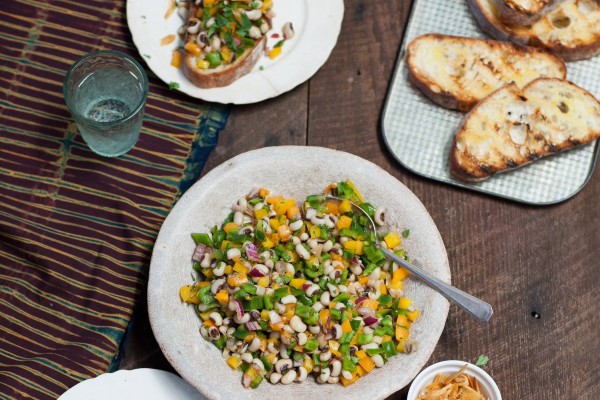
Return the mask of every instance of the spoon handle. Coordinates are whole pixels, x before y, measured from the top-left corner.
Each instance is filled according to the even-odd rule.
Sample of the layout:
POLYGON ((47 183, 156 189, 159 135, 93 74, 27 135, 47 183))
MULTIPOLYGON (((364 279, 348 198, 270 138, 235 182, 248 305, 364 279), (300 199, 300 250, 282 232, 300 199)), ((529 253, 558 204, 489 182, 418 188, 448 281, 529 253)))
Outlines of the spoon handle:
POLYGON ((479 321, 485 323, 489 322, 492 316, 493 312, 491 305, 442 281, 430 275, 399 257, 392 252, 386 249, 382 249, 388 258, 407 269, 445 297, 450 301, 454 303, 471 315, 479 321))

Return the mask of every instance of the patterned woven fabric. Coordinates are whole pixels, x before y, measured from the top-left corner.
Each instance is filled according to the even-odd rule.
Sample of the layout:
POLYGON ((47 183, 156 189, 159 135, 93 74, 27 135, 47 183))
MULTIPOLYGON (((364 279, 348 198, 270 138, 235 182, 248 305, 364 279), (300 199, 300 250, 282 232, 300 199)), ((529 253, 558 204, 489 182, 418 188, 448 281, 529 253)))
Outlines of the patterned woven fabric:
POLYGON ((63 99, 62 84, 66 71, 75 60, 87 53, 103 49, 118 50, 134 56, 144 65, 132 44, 126 23, 124 1, 74 0, 2 0, 0 4, 0 213, 0 399, 55 399, 78 382, 110 370, 131 317, 134 305, 145 285, 152 246, 162 222, 178 196, 195 181, 227 118, 227 107, 206 104, 171 91, 149 71, 150 90, 141 136, 133 150, 118 158, 102 158, 89 150, 79 135, 63 99))

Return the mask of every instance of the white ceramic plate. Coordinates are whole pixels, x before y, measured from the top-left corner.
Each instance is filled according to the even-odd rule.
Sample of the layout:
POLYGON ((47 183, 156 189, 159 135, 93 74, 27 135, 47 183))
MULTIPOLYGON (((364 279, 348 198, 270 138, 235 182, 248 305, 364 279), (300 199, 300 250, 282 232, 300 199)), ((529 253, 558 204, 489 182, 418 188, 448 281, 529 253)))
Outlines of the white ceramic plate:
POLYGON ((182 45, 179 39, 169 45, 161 46, 160 42, 162 38, 170 34, 176 34, 177 29, 184 23, 175 10, 169 18, 164 18, 169 4, 169 0, 127 0, 127 19, 134 43, 142 57, 154 73, 167 84, 174 82, 179 84, 179 90, 193 97, 209 101, 223 103, 244 104, 253 103, 277 96, 292 89, 310 78, 327 60, 337 40, 341 27, 344 10, 343 0, 274 0, 274 9, 276 16, 273 20, 273 29, 269 34, 267 48, 272 48, 275 43, 281 39, 281 29, 286 22, 293 22, 295 36, 283 45, 282 54, 273 60, 265 56, 259 61, 251 72, 226 87, 207 89, 198 88, 188 81, 180 70, 170 65, 173 50, 182 45), (271 33, 280 33, 280 38, 272 38, 271 33))
POLYGON ((151 263, 148 290, 148 304, 151 326, 163 353, 180 375, 210 399, 329 399, 382 399, 406 386, 416 375, 429 358, 443 330, 449 307, 447 300, 424 285, 409 278, 405 285, 405 292, 422 314, 412 326, 410 336, 419 342, 419 350, 409 355, 403 354, 395 357, 384 367, 373 371, 345 389, 342 385, 319 385, 312 378, 300 384, 284 385, 261 384, 257 390, 244 389, 241 384, 241 372, 230 370, 219 350, 199 335, 200 321, 191 306, 182 303, 179 297, 179 288, 191 282, 191 257, 195 246, 189 235, 193 232, 207 232, 214 224, 220 224, 230 211, 231 205, 254 188, 265 187, 277 194, 303 201, 307 195, 321 192, 329 183, 349 179, 355 183, 367 201, 386 208, 386 219, 390 228, 399 231, 410 228, 410 235, 403 243, 412 259, 423 268, 446 282, 451 281, 446 251, 438 230, 423 205, 408 188, 375 164, 348 153, 317 147, 282 146, 265 148, 242 154, 213 169, 187 191, 173 208, 163 224, 154 247, 151 263))
POLYGON ((120 370, 116 372, 103 374, 95 378, 86 380, 76 385, 60 396, 58 400, 129 400, 133 399, 156 400, 204 400, 203 396, 187 382, 170 372, 160 370, 143 368, 132 370, 120 370))
POLYGON ((490 375, 482 369, 468 362, 456 360, 450 360, 437 363, 430 366, 419 373, 412 383, 406 400, 416 400, 420 392, 431 383, 437 374, 449 376, 459 371, 467 363, 467 367, 465 373, 477 379, 482 394, 486 399, 493 400, 503 400, 498 387, 490 375))

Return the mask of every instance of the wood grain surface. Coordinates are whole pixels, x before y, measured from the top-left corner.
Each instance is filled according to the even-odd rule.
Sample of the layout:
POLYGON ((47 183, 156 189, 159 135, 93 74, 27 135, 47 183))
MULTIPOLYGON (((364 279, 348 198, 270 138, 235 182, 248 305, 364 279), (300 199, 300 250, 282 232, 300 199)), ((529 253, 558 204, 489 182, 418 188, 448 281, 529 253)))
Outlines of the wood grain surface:
MULTIPOLYGON (((598 265, 600 261, 600 179, 597 172, 579 194, 564 203, 547 207, 532 207, 448 186, 418 177, 400 166, 387 150, 382 139, 380 121, 383 107, 396 62, 411 4, 403 0, 347 0, 342 32, 330 59, 310 81, 282 96, 256 105, 233 107, 227 128, 220 135, 219 144, 209 159, 205 172, 237 154, 264 146, 302 144, 330 147, 356 154, 381 166, 410 188, 422 201, 435 221, 447 247, 454 285, 491 303, 495 312, 490 325, 479 324, 455 306, 451 306, 445 329, 429 363, 451 359, 475 362, 480 354, 488 355, 490 362, 484 368, 496 381, 505 399, 595 399, 600 391, 600 316, 598 310, 600 298, 598 265)), ((150 367, 170 369, 154 342, 141 306, 123 355, 121 368, 150 367)), ((406 399, 406 388, 389 398, 406 399)))

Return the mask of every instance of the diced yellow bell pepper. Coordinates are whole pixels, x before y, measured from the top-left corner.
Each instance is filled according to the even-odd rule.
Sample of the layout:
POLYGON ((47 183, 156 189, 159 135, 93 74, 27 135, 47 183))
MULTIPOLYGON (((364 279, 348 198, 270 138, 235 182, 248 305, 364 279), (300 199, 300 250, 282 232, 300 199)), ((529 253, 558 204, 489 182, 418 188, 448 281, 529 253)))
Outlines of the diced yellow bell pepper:
POLYGON ((231 52, 227 46, 225 46, 221 49, 220 53, 222 58, 225 63, 229 62, 229 61, 231 57, 231 52))
POLYGON ((210 63, 206 60, 204 60, 200 58, 198 58, 196 64, 199 69, 209 69, 210 67, 210 63))
POLYGON ((242 362, 240 358, 236 356, 230 356, 227 360, 227 364, 234 370, 238 368, 242 365, 242 362))
POLYGON ((170 34, 163 37, 160 42, 160 45, 163 46, 167 45, 171 43, 175 40, 175 36, 174 34, 170 34))
POLYGON ((176 68, 180 68, 181 67, 181 63, 182 57, 181 53, 179 50, 175 50, 172 52, 171 65, 172 66, 176 68))
POLYGON ((257 220, 260 220, 268 215, 268 211, 266 209, 262 208, 261 208, 257 210, 256 209, 254 213, 257 220))
POLYGON ((322 309, 319 313, 319 318, 323 326, 326 326, 328 319, 330 319, 330 310, 328 309, 322 309))
POLYGON ((223 231, 224 229, 225 233, 228 233, 232 230, 238 230, 239 228, 239 226, 233 222, 229 222, 223 227, 223 231))
POLYGON ((365 358, 360 358, 359 361, 360 366, 364 368, 364 369, 367 373, 374 369, 375 365, 375 364, 370 357, 363 357, 365 358))
POLYGON ((287 218, 291 220, 293 218, 298 214, 300 213, 300 209, 296 206, 294 205, 287 210, 286 214, 287 218))
POLYGON ((238 262, 235 262, 235 263, 232 269, 233 269, 233 271, 243 274, 245 274, 248 272, 248 268, 244 265, 238 262))
POLYGON ((264 308, 261 312, 261 319, 264 320, 269 320, 269 310, 265 309, 264 308))
POLYGON ((227 305, 229 301, 229 294, 225 289, 221 289, 215 296, 215 299, 222 305, 227 305))
POLYGON ((368 276, 362 276, 362 275, 358 277, 358 280, 359 284, 363 285, 363 286, 367 283, 369 279, 368 276))
POLYGON ((402 267, 400 267, 395 271, 394 271, 392 279, 392 283, 395 283, 400 282, 408 276, 409 274, 408 270, 402 267))
POLYGON ((259 286, 267 288, 266 287, 268 286, 269 282, 269 278, 265 276, 258 279, 257 284, 259 286))
POLYGON ((413 310, 415 311, 410 311, 406 313, 406 315, 409 320, 414 322, 418 317, 419 315, 419 311, 417 310, 413 310))
POLYGON ((259 196, 264 199, 265 198, 269 195, 270 191, 268 189, 264 188, 260 188, 259 191, 259 196))
POLYGON ((343 247, 346 249, 351 250, 357 255, 362 255, 363 253, 363 249, 364 243, 363 241, 355 240, 346 240, 348 241, 344 242, 343 247))
POLYGON ((226 265, 226 267, 224 269, 224 274, 226 275, 230 275, 233 271, 233 267, 230 265, 226 265))
POLYGON ((273 205, 277 203, 286 200, 282 197, 284 196, 273 196, 268 198, 267 197, 266 202, 269 204, 273 205))
POLYGON ((348 319, 347 319, 342 323, 341 328, 342 326, 342 332, 344 333, 348 333, 352 331, 352 328, 350 323, 348 319))
POLYGON ((289 200, 284 200, 276 203, 274 204, 274 208, 277 215, 286 215, 288 210, 292 207, 295 207, 295 201, 292 199, 287 199, 289 200))
POLYGON ((319 238, 321 234, 321 230, 319 226, 315 225, 314 225, 309 228, 309 234, 311 238, 319 238))
POLYGON ((278 46, 280 47, 276 47, 270 50, 268 55, 270 59, 274 59, 280 55, 282 51, 282 46, 278 46))
POLYGON ((395 333, 396 340, 399 341, 403 340, 408 338, 408 329, 405 327, 400 326, 396 326, 395 333))
POLYGON ((192 289, 191 285, 186 285, 180 288, 180 296, 182 301, 187 303, 194 304, 198 304, 201 302, 200 301, 196 294, 198 292, 193 290, 192 289))
POLYGON ((399 314, 396 321, 396 325, 402 327, 407 327, 411 324, 409 324, 407 316, 402 314, 399 314))
POLYGON ((269 239, 268 238, 260 244, 267 249, 272 249, 270 248, 274 247, 274 243, 269 239))
POLYGON ((281 225, 278 219, 276 218, 271 218, 269 221, 269 225, 270 225, 272 229, 276 229, 281 225))
POLYGON ((311 357, 304 357, 303 366, 309 374, 312 371, 314 367, 314 363, 311 357))
POLYGON ((384 240, 386 244, 388 249, 393 249, 402 243, 399 235, 395 232, 389 232, 384 238, 384 240))
POLYGON ((388 294, 388 291, 386 285, 382 283, 379 288, 381 294, 386 295, 384 294, 388 294))
POLYGON ((359 377, 362 377, 368 373, 364 370, 364 368, 359 364, 355 366, 357 370, 356 372, 359 377))
POLYGON ((300 278, 295 278, 290 281, 289 286, 293 287, 296 289, 302 289, 302 286, 307 283, 307 280, 300 278))
POLYGON ((360 307, 371 308, 369 309, 377 310, 379 304, 377 300, 369 299, 367 299, 360 303, 360 307))
POLYGON ((194 42, 193 41, 189 41, 184 45, 184 49, 188 52, 194 56, 200 56, 201 52, 201 50, 199 46, 194 42))
POLYGON ((344 387, 348 386, 355 382, 355 381, 359 379, 359 377, 357 373, 353 373, 352 375, 352 379, 349 380, 343 377, 340 378, 340 381, 344 387))
POLYGON ((339 205, 338 208, 338 210, 340 214, 344 214, 352 210, 352 205, 350 201, 346 200, 342 200, 339 205))
MULTIPOLYGON (((338 220, 336 225, 339 231, 340 230, 346 228, 350 228, 352 222, 352 218, 342 215, 338 220)), ((341 204, 339 208, 341 209, 341 204)))
POLYGON ((401 299, 400 297, 398 304, 398 308, 404 309, 408 309, 412 304, 412 300, 408 298, 404 297, 402 297, 401 299))
POLYGON ((329 213, 335 215, 339 215, 338 203, 331 201, 327 201, 325 205, 327 213, 329 213))

